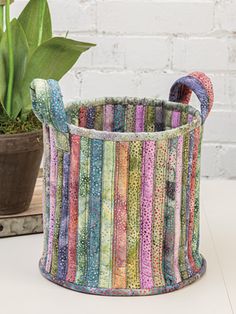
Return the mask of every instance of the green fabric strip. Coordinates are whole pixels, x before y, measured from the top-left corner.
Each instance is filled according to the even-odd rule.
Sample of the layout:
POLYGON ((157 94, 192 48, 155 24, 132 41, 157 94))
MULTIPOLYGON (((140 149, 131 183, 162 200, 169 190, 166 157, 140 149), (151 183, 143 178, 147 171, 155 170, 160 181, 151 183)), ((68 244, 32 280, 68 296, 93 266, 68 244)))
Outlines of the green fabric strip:
POLYGON ((148 132, 154 132, 155 130, 155 107, 153 106, 147 106, 146 120, 145 123, 145 131, 148 132))
POLYGON ((126 114, 126 132, 134 132, 135 124, 135 106, 131 104, 129 104, 127 105, 126 114))
POLYGON ((168 130, 172 129, 172 110, 168 110, 166 107, 164 110, 164 130, 168 130))
POLYGON ((96 105, 95 112, 94 128, 94 129, 99 130, 103 130, 103 106, 101 105, 97 106, 96 105))
MULTIPOLYGON (((182 196, 181 217, 181 236, 180 240, 179 257, 179 266, 182 279, 184 279, 188 278, 188 273, 187 266, 185 258, 185 246, 187 234, 186 231, 186 219, 187 219, 186 215, 187 193, 188 174, 189 148, 189 143, 190 141, 189 134, 185 134, 187 135, 184 135, 183 148, 183 157, 182 178, 182 196)), ((188 113, 182 112, 181 117, 181 125, 186 124, 188 121, 188 113)))
POLYGON ((200 202, 199 204, 200 198, 200 177, 201 157, 201 147, 203 132, 203 128, 201 128, 200 131, 200 141, 198 153, 198 157, 195 184, 195 197, 194 218, 194 223, 193 236, 192 247, 193 257, 198 268, 201 268, 202 264, 202 257, 200 253, 199 252, 200 224, 200 202))
POLYGON ((139 262, 139 253, 140 231, 140 201, 141 181, 142 159, 142 142, 130 142, 130 156, 129 177, 128 200, 128 212, 127 235, 127 288, 140 288, 139 262))
POLYGON ((55 220, 54 231, 53 242, 52 261, 52 265, 51 272, 52 276, 56 276, 57 275, 58 263, 58 252, 59 232, 61 217, 62 199, 62 195, 63 175, 63 152, 59 150, 58 151, 58 160, 57 181, 57 186, 56 199, 55 220))
POLYGON ((87 226, 88 222, 89 200, 89 187, 90 165, 90 140, 86 138, 82 137, 80 143, 80 172, 79 179, 80 177, 79 188, 79 198, 78 211, 79 209, 78 218, 78 235, 77 250, 77 254, 78 266, 76 274, 76 283, 82 285, 86 285, 87 257, 87 232, 88 234, 87 226))
POLYGON ((103 175, 102 201, 101 216, 101 237, 100 260, 99 288, 100 287, 112 288, 112 248, 113 230, 114 208, 114 186, 115 164, 115 154, 116 148, 115 142, 105 141, 104 144, 103 175))
POLYGON ((153 219, 152 249, 153 275, 154 283, 156 287, 160 287, 165 286, 164 272, 163 265, 164 254, 163 250, 164 232, 164 215, 166 196, 166 185, 167 181, 166 177, 167 173, 168 147, 168 141, 163 140, 157 143, 156 162, 155 185, 155 190, 153 204, 153 219))

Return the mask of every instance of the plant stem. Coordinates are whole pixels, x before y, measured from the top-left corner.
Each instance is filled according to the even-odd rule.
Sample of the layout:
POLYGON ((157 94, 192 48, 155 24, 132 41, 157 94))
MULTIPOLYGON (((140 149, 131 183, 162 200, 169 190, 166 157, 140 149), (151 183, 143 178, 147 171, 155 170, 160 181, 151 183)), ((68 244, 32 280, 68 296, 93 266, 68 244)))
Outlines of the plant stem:
POLYGON ((5 19, 7 36, 8 46, 8 67, 9 65, 8 72, 9 70, 8 77, 8 86, 7 93, 6 110, 9 116, 11 116, 12 106, 13 83, 14 81, 14 55, 12 38, 12 34, 10 20, 10 0, 7 0, 6 2, 5 19))
POLYGON ((38 45, 39 47, 42 42, 43 30, 44 19, 46 7, 46 0, 40 0, 40 4, 39 17, 39 32, 38 41, 38 45))
POLYGON ((4 12, 3 14, 4 10, 4 6, 2 5, 0 5, 0 28, 3 32, 4 22, 4 12))

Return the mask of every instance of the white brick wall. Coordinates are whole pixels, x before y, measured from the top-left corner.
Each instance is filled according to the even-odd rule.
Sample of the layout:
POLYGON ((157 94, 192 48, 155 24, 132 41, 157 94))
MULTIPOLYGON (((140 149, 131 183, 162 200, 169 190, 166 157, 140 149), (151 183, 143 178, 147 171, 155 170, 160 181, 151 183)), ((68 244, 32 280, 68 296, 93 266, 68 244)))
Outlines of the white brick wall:
MULTIPOLYGON (((63 34, 69 31, 69 36, 79 40, 97 43, 97 47, 84 54, 76 65, 61 82, 66 101, 76 97, 91 98, 101 96, 145 96, 167 98, 170 86, 177 78, 194 70, 204 71, 211 77, 215 87, 215 104, 214 109, 206 124, 203 149, 202 175, 209 177, 224 177, 231 178, 236 177, 236 0, 115 0, 49 0, 52 12, 54 33, 63 34)), ((26 1, 15 0, 14 14, 18 13, 26 1)), ((197 103, 195 98, 192 103, 197 103)))

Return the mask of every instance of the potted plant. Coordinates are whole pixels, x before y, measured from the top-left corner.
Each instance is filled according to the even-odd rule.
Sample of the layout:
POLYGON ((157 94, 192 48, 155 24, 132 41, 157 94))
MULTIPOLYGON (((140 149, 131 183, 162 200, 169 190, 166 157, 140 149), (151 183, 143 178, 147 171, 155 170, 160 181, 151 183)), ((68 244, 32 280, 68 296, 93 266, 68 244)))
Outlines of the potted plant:
POLYGON ((46 0, 30 0, 22 12, 17 19, 10 20, 10 6, 13 0, 0 0, 0 215, 6 215, 18 213, 27 210, 30 204, 41 161, 43 146, 42 131, 42 127, 32 112, 29 85, 34 78, 50 79, 60 80, 75 63, 81 54, 94 45, 89 43, 84 43, 61 37, 52 37, 51 17, 48 4, 46 0))

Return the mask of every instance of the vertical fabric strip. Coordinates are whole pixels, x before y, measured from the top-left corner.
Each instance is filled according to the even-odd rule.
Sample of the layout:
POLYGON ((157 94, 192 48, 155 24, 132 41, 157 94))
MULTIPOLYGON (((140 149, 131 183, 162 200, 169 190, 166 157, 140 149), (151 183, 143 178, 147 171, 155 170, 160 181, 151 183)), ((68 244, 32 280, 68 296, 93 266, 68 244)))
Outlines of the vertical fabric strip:
POLYGON ((153 219, 152 252, 152 264, 154 281, 154 285, 157 287, 165 286, 165 282, 163 268, 163 264, 164 254, 163 250, 164 234, 164 216, 166 193, 166 181, 167 183, 166 175, 167 171, 168 149, 168 140, 157 141, 156 164, 155 183, 155 187, 153 211, 153 219))
POLYGON ((163 106, 157 106, 155 112, 156 110, 155 115, 155 131, 163 131, 164 129, 164 121, 163 110, 163 106))
POLYGON ((192 173, 191 179, 190 194, 190 210, 189 223, 188 244, 188 255, 191 266, 194 272, 198 272, 199 268, 196 264, 193 256, 192 243, 192 242, 197 240, 193 239, 194 225, 195 204, 195 200, 196 182, 197 165, 198 161, 198 155, 200 140, 200 130, 201 129, 197 128, 194 131, 194 147, 193 152, 192 173))
POLYGON ((87 111, 87 126, 85 126, 89 129, 93 129, 94 128, 95 114, 95 107, 89 107, 87 111))
MULTIPOLYGON (((191 187, 191 181, 193 166, 193 161, 194 141, 194 130, 192 130, 189 134, 189 148, 188 165, 188 169, 187 182, 186 189, 187 193, 186 200, 186 230, 185 249, 185 260, 187 267, 188 277, 192 276, 193 274, 193 270, 189 259, 188 250, 189 241, 188 239, 189 235, 190 219, 190 207, 191 187)), ((188 120, 189 124, 192 120, 194 118, 190 115, 188 115, 188 120)))
POLYGON ((175 285, 176 281, 174 266, 174 257, 175 233, 175 207, 176 173, 176 168, 177 152, 178 138, 174 138, 169 140, 169 145, 168 149, 169 153, 168 157, 167 180, 166 193, 165 216, 165 225, 164 248, 164 269, 165 281, 166 285, 175 285))
POLYGON ((46 263, 48 244, 49 233, 50 213, 50 136, 49 127, 48 127, 44 125, 43 127, 44 145, 44 157, 43 162, 44 168, 43 166, 44 171, 43 184, 43 195, 44 213, 43 217, 44 231, 44 240, 43 253, 42 262, 44 266, 45 267, 46 267, 46 263))
POLYGON ((103 141, 93 139, 95 140, 91 140, 91 152, 90 175, 90 196, 89 205, 88 238, 88 266, 87 283, 89 287, 98 287, 99 279, 99 273, 100 251, 100 228, 101 212, 102 190, 102 177, 103 145, 103 141))
POLYGON ((103 128, 103 105, 99 105, 97 106, 96 107, 95 111, 95 115, 94 128, 97 130, 102 130, 103 128))
POLYGON ((58 151, 58 160, 57 181, 57 187, 56 200, 55 221, 54 234, 53 243, 52 264, 51 274, 55 276, 57 275, 58 267, 58 250, 59 230, 61 218, 62 198, 62 194, 63 174, 63 153, 62 151, 58 151))
POLYGON ((148 105, 147 108, 146 120, 145 127, 145 131, 150 132, 154 132, 155 130, 155 107, 151 105, 148 105))
POLYGON ((79 186, 79 190, 78 211, 79 209, 78 218, 78 231, 77 258, 77 262, 76 283, 82 285, 86 285, 87 267, 87 238, 88 230, 87 230, 89 210, 89 187, 90 165, 90 139, 83 137, 81 137, 80 144, 80 163, 79 186))
POLYGON ((172 110, 168 108, 165 108, 164 113, 164 130, 170 130, 172 127, 172 110))
POLYGON ((155 141, 148 141, 143 143, 142 166, 142 183, 141 206, 141 226, 140 234, 141 232, 140 263, 140 270, 141 288, 146 289, 150 289, 154 286, 152 274, 152 218, 153 196, 154 171, 155 151, 155 141))
POLYGON ((48 249, 47 253, 46 270, 48 272, 50 272, 51 268, 52 257, 53 241, 54 231, 55 219, 56 201, 57 179, 57 169, 58 159, 56 145, 55 135, 54 131, 51 127, 50 130, 50 146, 51 150, 50 169, 50 213, 49 230, 48 249))
POLYGON ((199 239, 200 233, 199 235, 200 221, 200 206, 199 202, 200 192, 200 177, 201 157, 201 144, 203 132, 202 128, 199 129, 200 135, 200 142, 198 147, 198 151, 197 168, 196 172, 195 193, 194 214, 194 228, 193 233, 192 250, 194 259, 197 266, 200 269, 202 265, 202 257, 200 253, 199 252, 199 239))
POLYGON ((71 135, 71 152, 70 171, 69 194, 69 223, 68 230, 69 228, 68 235, 68 266, 67 281, 71 282, 75 282, 77 262, 77 254, 76 250, 77 242, 78 213, 78 205, 79 171, 80 149, 80 136, 76 135, 71 135))
POLYGON ((127 219, 127 198, 128 176, 128 167, 129 145, 127 142, 122 143, 118 142, 116 145, 116 161, 115 184, 115 197, 114 220, 113 255, 113 288, 126 288, 126 263, 127 245, 126 241, 127 219))
POLYGON ((116 132, 124 132, 125 128, 125 109, 123 105, 119 104, 114 106, 114 124, 113 131, 116 132))
POLYGON ((128 104, 126 108, 126 127, 125 131, 128 132, 134 132, 135 126, 135 106, 132 104, 128 104))
POLYGON ((81 107, 79 111, 79 126, 82 127, 86 127, 87 125, 87 108, 85 107, 81 107))
MULTIPOLYGON (((174 267, 175 275, 177 283, 181 282, 181 277, 179 267, 179 248, 180 244, 181 222, 181 206, 182 184, 182 164, 183 142, 183 136, 178 137, 177 154, 176 175, 176 185, 175 198, 176 202, 175 207, 175 234, 174 255, 174 267)), ((179 126, 180 126, 180 122, 181 114, 180 112, 174 111, 172 115, 172 127, 175 128, 179 126)))
MULTIPOLYGON (((187 255, 187 248, 186 244, 187 238, 186 228, 187 218, 186 208, 187 196, 187 186, 188 176, 189 154, 189 134, 185 134, 183 138, 183 157, 182 178, 182 192, 181 213, 181 235, 179 253, 179 265, 181 276, 183 280, 188 278, 188 273, 189 263, 188 258, 189 257, 185 256, 185 251, 187 255)), ((181 119, 181 125, 186 124, 188 120, 188 114, 184 112, 182 112, 181 119)))
POLYGON ((106 131, 113 131, 113 124, 114 110, 114 106, 109 104, 108 104, 104 106, 104 113, 103 130, 106 131))
POLYGON ((103 175, 102 201, 101 224, 101 239, 100 266, 99 283, 99 287, 112 288, 112 247, 113 231, 114 209, 114 184, 115 162, 115 143, 110 141, 105 141, 104 144, 103 170, 103 175))
POLYGON ((64 153, 63 164, 63 176, 62 199, 62 208, 61 219, 59 235, 58 261, 58 279, 62 280, 66 280, 67 269, 68 247, 68 232, 69 210, 69 180, 70 158, 70 154, 68 153, 64 153))
POLYGON ((140 288, 140 271, 139 262, 140 230, 140 202, 141 180, 142 153, 142 142, 136 141, 138 142, 131 142, 130 145, 129 177, 128 198, 128 207, 127 238, 127 288, 136 289, 140 288))
POLYGON ((145 110, 143 105, 137 105, 136 108, 136 119, 135 117, 136 125, 136 132, 142 132, 144 131, 145 123, 145 110))

